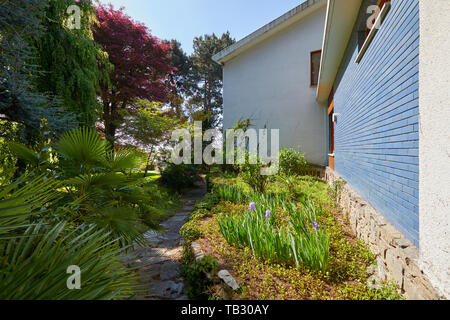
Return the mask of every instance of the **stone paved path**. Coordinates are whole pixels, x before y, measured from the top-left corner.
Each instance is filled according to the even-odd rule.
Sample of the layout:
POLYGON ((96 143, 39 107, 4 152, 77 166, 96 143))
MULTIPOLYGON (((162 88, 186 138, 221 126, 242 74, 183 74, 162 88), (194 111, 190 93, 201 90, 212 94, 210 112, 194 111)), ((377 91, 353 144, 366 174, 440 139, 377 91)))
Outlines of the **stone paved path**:
POLYGON ((182 199, 185 206, 173 216, 161 224, 164 228, 165 232, 148 231, 145 236, 149 243, 148 247, 142 248, 136 248, 131 265, 138 267, 140 275, 140 280, 144 285, 148 284, 148 295, 143 299, 154 300, 187 300, 188 298, 184 293, 184 288, 183 279, 180 274, 182 247, 182 240, 179 231, 186 221, 193 209, 194 204, 203 197, 206 192, 206 187, 204 185, 185 194, 182 199))

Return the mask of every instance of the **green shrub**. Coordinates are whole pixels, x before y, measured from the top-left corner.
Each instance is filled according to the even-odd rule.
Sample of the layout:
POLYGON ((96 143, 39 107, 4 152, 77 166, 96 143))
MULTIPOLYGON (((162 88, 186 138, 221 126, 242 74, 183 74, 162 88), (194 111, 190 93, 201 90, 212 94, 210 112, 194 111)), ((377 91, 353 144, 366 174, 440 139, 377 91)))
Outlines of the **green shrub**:
POLYGON ((208 193, 197 203, 194 206, 194 211, 201 209, 211 210, 219 201, 219 200, 216 194, 212 193, 208 193))
POLYGON ((198 172, 196 166, 192 165, 186 165, 184 164, 176 165, 172 163, 168 163, 168 165, 161 173, 161 182, 168 187, 179 192, 183 191, 182 190, 193 186, 196 181, 198 181, 198 172))
POLYGON ((186 281, 186 286, 185 291, 190 299, 208 299, 208 287, 212 282, 212 277, 216 274, 218 266, 218 262, 212 257, 206 256, 201 259, 195 261, 191 263, 185 264, 181 267, 181 272, 186 281))
POLYGON ((198 239, 202 236, 202 232, 198 224, 200 224, 199 223, 198 219, 192 219, 186 223, 182 226, 179 232, 180 234, 185 240, 190 241, 194 241, 198 239))
POLYGON ((31 174, 22 176, 11 185, 0 185, 0 210, 3 214, 0 223, 0 295, 0 300, 67 300, 122 299, 131 298, 138 291, 137 274, 125 266, 123 259, 123 248, 117 238, 111 241, 111 233, 93 224, 76 226, 72 222, 60 221, 59 212, 70 208, 59 206, 60 194, 53 192, 62 185, 53 178, 47 178, 44 174, 31 179, 31 174), (66 268, 71 265, 78 265, 82 271, 82 290, 68 290, 66 283, 68 276, 66 268))
POLYGON ((245 163, 239 165, 240 169, 240 175, 245 182, 256 192, 264 193, 271 179, 271 175, 265 175, 261 174, 261 169, 265 167, 265 166, 260 160, 258 156, 256 156, 256 163, 252 164, 249 158, 247 156, 245 163))
POLYGON ((309 164, 307 162, 304 158, 304 154, 297 150, 284 148, 284 149, 280 151, 279 156, 279 160, 280 172, 287 175, 302 175, 306 173, 310 168, 309 164))
POLYGON ((199 210, 195 210, 188 218, 188 222, 192 220, 197 220, 197 221, 201 220, 206 217, 212 216, 212 214, 209 210, 205 209, 197 209, 199 210))

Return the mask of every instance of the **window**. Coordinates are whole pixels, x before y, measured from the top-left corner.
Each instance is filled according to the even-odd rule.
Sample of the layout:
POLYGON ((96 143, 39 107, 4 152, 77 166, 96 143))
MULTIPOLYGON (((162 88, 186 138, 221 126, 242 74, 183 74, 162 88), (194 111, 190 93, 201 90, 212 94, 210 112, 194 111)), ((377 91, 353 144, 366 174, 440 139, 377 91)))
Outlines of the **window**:
POLYGON ((317 86, 318 82, 319 75, 320 69, 321 55, 322 51, 320 50, 316 51, 311 52, 311 86, 317 86))
MULTIPOLYGON (((379 8, 380 12, 382 10, 385 3, 387 2, 391 2, 391 0, 378 0, 377 4, 376 4, 379 8)), ((369 28, 369 26, 366 26, 365 37, 366 38, 367 38, 372 28, 369 28)), ((377 18, 378 18, 378 13, 372 20, 372 25, 374 25, 377 18)))
POLYGON ((359 53, 356 62, 359 63, 370 44, 374 38, 383 21, 391 7, 391 0, 372 0, 371 6, 378 6, 378 10, 374 10, 369 6, 367 8, 368 18, 362 20, 358 33, 358 45, 359 53))

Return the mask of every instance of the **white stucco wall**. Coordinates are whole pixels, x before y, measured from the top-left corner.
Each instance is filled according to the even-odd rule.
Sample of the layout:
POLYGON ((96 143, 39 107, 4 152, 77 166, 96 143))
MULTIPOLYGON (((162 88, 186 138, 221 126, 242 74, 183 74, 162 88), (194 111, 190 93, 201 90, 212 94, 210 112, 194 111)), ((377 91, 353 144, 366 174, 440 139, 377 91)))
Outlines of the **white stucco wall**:
POLYGON ((444 295, 448 298, 450 297, 450 124, 450 61, 448 57, 450 52, 450 43, 449 39, 450 25, 449 13, 450 9, 450 0, 420 0, 420 18, 419 89, 420 127, 420 183, 419 188, 420 200, 420 255, 421 267, 432 283, 444 295))
POLYGON ((326 107, 318 105, 315 98, 316 87, 310 88, 310 51, 321 50, 326 12, 326 7, 324 6, 317 11, 244 52, 224 65, 224 129, 232 128, 240 118, 251 119, 254 128, 280 129, 280 147, 295 147, 300 146, 309 162, 318 165, 327 165, 327 111, 326 107))

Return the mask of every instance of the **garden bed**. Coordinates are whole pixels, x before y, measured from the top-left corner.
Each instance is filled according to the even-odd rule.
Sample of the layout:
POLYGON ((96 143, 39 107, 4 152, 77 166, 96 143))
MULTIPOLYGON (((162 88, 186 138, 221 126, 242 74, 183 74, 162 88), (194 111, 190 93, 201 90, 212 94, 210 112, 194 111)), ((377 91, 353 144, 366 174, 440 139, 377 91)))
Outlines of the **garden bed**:
MULTIPOLYGON (((277 176, 268 183, 265 195, 269 197, 280 197, 296 204, 301 212, 305 197, 311 200, 318 212, 315 218, 318 228, 304 232, 314 234, 322 230, 329 242, 329 248, 325 266, 316 266, 312 263, 305 267, 306 262, 295 263, 293 258, 285 258, 276 250, 271 253, 269 249, 265 249, 259 254, 252 243, 259 240, 250 240, 251 245, 239 244, 225 240, 223 222, 221 231, 221 222, 225 219, 240 221, 243 215, 258 214, 248 209, 251 198, 259 196, 238 176, 220 174, 208 179, 213 186, 212 191, 207 197, 207 205, 199 209, 186 229, 191 236, 189 240, 196 240, 205 256, 214 258, 218 263, 217 270, 228 270, 241 287, 231 295, 224 296, 217 278, 211 280, 208 290, 209 297, 218 299, 283 300, 334 299, 401 299, 396 287, 390 283, 380 283, 373 285, 368 281, 374 268, 375 258, 364 244, 357 240, 351 232, 345 215, 334 200, 338 193, 317 177, 303 176, 277 176), (225 196, 223 189, 233 191, 225 196), (275 257, 270 260, 268 256, 275 257)), ((289 216, 282 207, 272 208, 272 215, 276 214, 277 221, 273 222, 275 232, 282 228, 289 229, 289 216)))

